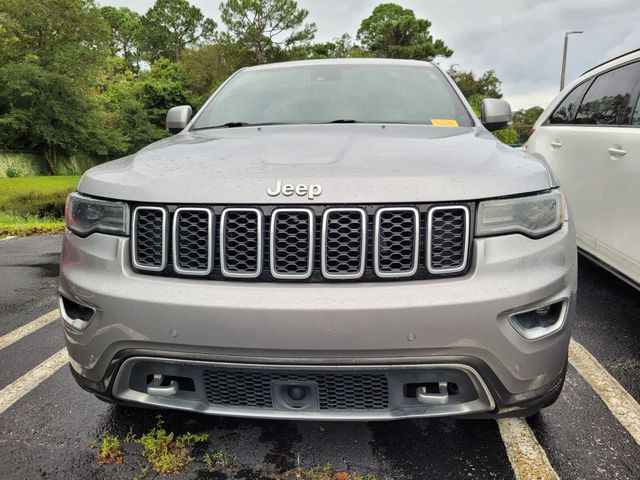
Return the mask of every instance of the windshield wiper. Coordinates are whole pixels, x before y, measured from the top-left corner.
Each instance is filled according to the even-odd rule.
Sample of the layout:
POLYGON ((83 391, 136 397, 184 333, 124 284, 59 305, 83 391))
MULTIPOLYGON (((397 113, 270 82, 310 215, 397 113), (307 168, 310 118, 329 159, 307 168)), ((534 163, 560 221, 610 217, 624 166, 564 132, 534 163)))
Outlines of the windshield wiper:
POLYGON ((227 122, 227 123, 219 125, 198 128, 195 130, 206 129, 227 128, 233 128, 251 126, 251 124, 246 122, 227 122))
POLYGON ((359 121, 352 119, 337 119, 326 123, 332 124, 341 123, 363 123, 359 121))
POLYGON ((250 127, 270 126, 277 125, 288 125, 291 123, 277 122, 262 122, 258 123, 238 122, 228 122, 224 124, 208 126, 195 128, 191 129, 197 131, 197 130, 218 129, 227 128, 250 127))

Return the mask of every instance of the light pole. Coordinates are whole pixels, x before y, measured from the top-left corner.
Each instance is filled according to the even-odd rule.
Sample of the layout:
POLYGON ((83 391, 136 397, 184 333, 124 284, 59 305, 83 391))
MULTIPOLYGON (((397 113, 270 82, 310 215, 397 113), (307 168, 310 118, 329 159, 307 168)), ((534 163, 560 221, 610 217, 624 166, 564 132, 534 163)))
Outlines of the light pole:
POLYGON ((578 34, 582 34, 584 31, 569 31, 565 32, 564 39, 564 45, 563 56, 561 76, 560 87, 561 92, 564 88, 565 82, 566 67, 567 59, 568 39, 569 35, 578 34))

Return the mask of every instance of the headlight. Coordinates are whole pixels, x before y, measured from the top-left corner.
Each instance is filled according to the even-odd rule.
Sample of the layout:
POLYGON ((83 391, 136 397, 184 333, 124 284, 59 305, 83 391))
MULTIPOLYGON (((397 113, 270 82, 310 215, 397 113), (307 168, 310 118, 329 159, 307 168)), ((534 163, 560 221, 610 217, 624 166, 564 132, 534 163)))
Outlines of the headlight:
POLYGON ((560 190, 554 190, 546 193, 529 196, 486 201, 480 203, 477 216, 476 229, 477 236, 486 236, 510 233, 521 233, 529 237, 538 238, 556 231, 566 219, 566 207, 564 197, 560 190))
POLYGON ((97 232, 123 236, 128 235, 129 215, 129 209, 127 204, 122 202, 110 201, 96 199, 84 196, 76 192, 68 196, 65 209, 65 219, 66 227, 78 235, 84 237, 97 232))

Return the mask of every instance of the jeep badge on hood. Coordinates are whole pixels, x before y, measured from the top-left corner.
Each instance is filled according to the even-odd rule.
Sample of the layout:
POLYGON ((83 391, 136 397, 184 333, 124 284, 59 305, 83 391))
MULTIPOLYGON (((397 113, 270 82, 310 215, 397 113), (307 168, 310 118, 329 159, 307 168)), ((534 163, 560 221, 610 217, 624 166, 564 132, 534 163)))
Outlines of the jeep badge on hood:
POLYGON ((307 195, 309 200, 313 200, 315 196, 320 196, 322 192, 322 187, 318 184, 300 184, 296 185, 290 184, 283 184, 279 178, 274 189, 267 188, 267 194, 274 197, 279 195, 290 196, 294 194, 294 193, 299 196, 303 196, 307 195))

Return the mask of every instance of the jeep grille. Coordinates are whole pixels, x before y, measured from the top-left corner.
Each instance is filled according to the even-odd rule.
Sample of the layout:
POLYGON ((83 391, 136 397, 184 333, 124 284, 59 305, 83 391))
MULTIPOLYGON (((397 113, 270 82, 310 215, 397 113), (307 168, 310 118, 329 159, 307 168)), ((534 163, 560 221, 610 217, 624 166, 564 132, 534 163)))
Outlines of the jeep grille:
POLYGON ((291 208, 266 206, 257 208, 204 206, 183 207, 167 206, 139 206, 134 209, 132 231, 132 264, 138 272, 170 276, 199 276, 215 279, 256 279, 260 281, 287 280, 309 281, 346 280, 416 279, 465 274, 468 269, 471 244, 472 204, 440 205, 333 207, 316 206, 291 208))

